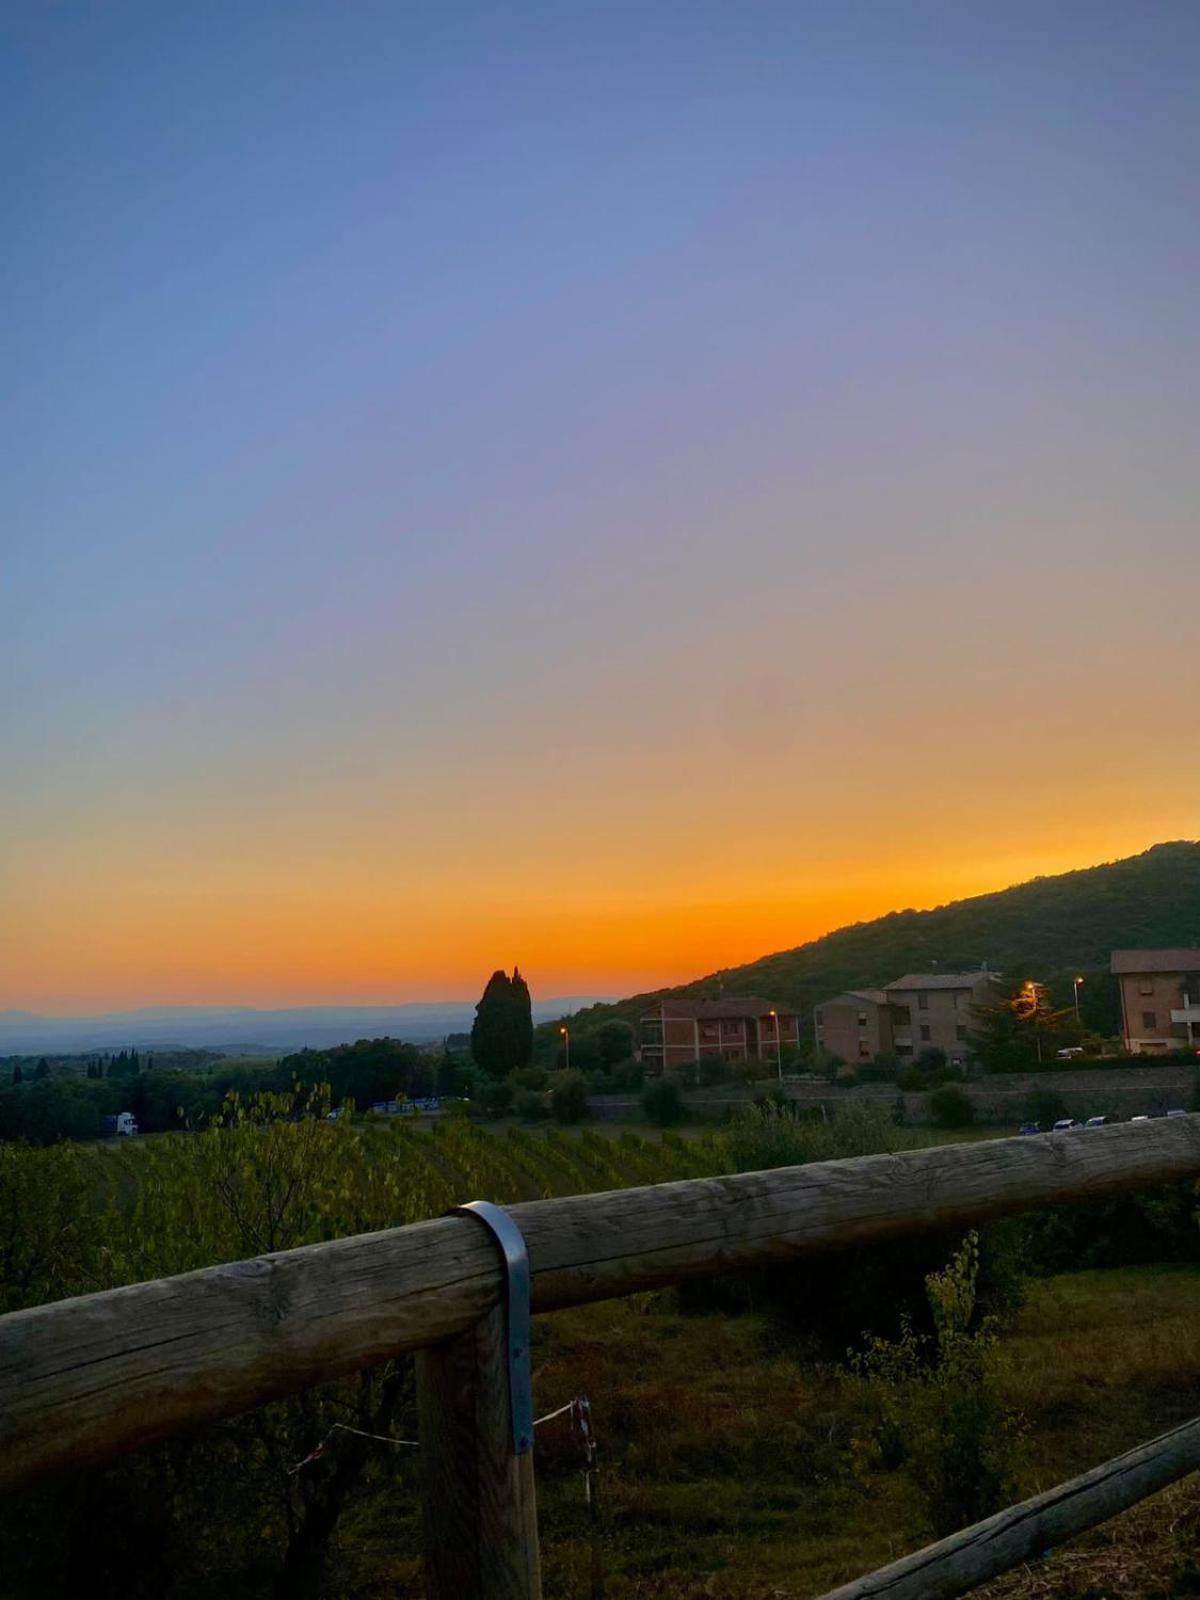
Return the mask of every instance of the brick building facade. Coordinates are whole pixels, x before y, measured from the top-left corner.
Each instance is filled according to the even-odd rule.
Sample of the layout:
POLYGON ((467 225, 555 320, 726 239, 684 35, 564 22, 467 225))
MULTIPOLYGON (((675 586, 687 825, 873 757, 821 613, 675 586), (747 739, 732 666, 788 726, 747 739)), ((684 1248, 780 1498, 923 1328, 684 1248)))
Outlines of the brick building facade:
POLYGON ((641 1015, 638 1057, 650 1073, 709 1057, 722 1056, 731 1061, 763 1061, 777 1066, 785 1052, 799 1046, 799 1018, 794 1009, 754 996, 701 999, 671 999, 647 1010, 641 1015))
POLYGON ((1179 948, 1147 950, 1119 950, 1112 953, 1111 970, 1117 979, 1121 997, 1122 1025, 1126 1048, 1132 1053, 1158 1053, 1200 1046, 1200 949, 1179 948))

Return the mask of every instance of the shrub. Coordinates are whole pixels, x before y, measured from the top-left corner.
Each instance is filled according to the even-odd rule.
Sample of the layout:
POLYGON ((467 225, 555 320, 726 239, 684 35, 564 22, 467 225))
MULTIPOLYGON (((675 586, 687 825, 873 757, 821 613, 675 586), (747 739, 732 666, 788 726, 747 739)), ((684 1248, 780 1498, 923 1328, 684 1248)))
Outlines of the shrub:
POLYGON ((735 1170, 752 1171, 896 1150, 905 1140, 882 1107, 860 1102, 839 1105, 833 1116, 813 1118, 798 1114, 794 1103, 778 1104, 765 1096, 754 1107, 743 1109, 734 1122, 727 1140, 735 1170))
POLYGON ((589 1109, 587 1084, 582 1073, 575 1071, 555 1073, 551 1093, 551 1107, 556 1120, 565 1124, 577 1123, 587 1117, 589 1109))
POLYGON ((614 1065, 611 1070, 612 1081, 617 1092, 626 1092, 641 1088, 645 1079, 645 1072, 642 1063, 630 1056, 625 1060, 614 1065))
POLYGON ((545 1068, 534 1066, 527 1066, 513 1071, 508 1076, 507 1080, 512 1086, 514 1091, 525 1090, 544 1090, 547 1086, 549 1076, 545 1068))
POLYGON ((731 1076, 730 1066, 722 1055, 701 1058, 698 1065, 699 1081, 702 1086, 714 1086, 728 1082, 731 1076))
POLYGON ((1052 1126, 1054 1122, 1065 1116, 1065 1104, 1061 1095, 1056 1090, 1045 1088, 1035 1088, 1028 1093, 1022 1103, 1022 1120, 1037 1123, 1044 1127, 1052 1126))
POLYGON ((901 1065, 898 1057, 888 1052, 880 1052, 872 1061, 860 1063, 857 1070, 859 1079, 864 1082, 894 1082, 901 1071, 901 1065))
POLYGON ((660 1127, 668 1127, 683 1121, 686 1114, 686 1106, 678 1083, 674 1078, 665 1077, 654 1080, 647 1085, 642 1096, 642 1106, 647 1119, 660 1127))
POLYGON ((701 1064, 699 1060, 682 1063, 671 1072, 669 1076, 682 1089, 695 1089, 699 1084, 700 1080, 701 1064))
POLYGON ((532 1090, 522 1090, 515 1097, 514 1108, 518 1116, 527 1121, 536 1121, 544 1119, 548 1115, 545 1094, 532 1090))
POLYGON ((791 1100, 780 1082, 776 1081, 755 1091, 754 1102, 757 1107, 764 1107, 769 1105, 782 1109, 790 1107, 791 1100))
POLYGON ((995 1371, 996 1333, 992 1318, 976 1322, 979 1237, 972 1232, 944 1270, 927 1276, 926 1293, 933 1322, 933 1336, 918 1334, 906 1320, 897 1341, 872 1339, 862 1353, 851 1358, 851 1386, 865 1419, 868 1445, 884 1467, 902 1467, 917 1493, 928 1523, 939 1537, 996 1512, 1012 1499, 1021 1453, 1023 1424, 1001 1399, 995 1371))
POLYGON ((512 1111, 514 1100, 514 1090, 512 1084, 506 1080, 484 1080, 479 1087, 478 1100, 485 1117, 501 1117, 512 1111))
POLYGON ((934 1127, 950 1130, 971 1127, 975 1121, 975 1108, 963 1091, 951 1085, 945 1085, 931 1092, 928 1102, 928 1108, 934 1127))

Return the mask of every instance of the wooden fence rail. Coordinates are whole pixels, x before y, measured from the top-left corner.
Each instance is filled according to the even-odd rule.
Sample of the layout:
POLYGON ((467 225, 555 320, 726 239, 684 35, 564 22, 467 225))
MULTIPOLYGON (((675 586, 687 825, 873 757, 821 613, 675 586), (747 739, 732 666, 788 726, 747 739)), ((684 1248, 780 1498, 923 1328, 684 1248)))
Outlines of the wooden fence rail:
MULTIPOLYGON (((41 1306, 0 1317, 0 1487, 20 1485, 48 1472, 95 1461, 406 1352, 432 1351, 419 1365, 427 1480, 462 1519, 474 1508, 471 1535, 433 1542, 429 1593, 467 1600, 530 1600, 539 1593, 532 1471, 510 1456, 497 1398, 496 1312, 503 1294, 503 1269, 494 1243, 472 1218, 453 1216, 41 1306), (492 1535, 478 1536, 483 1502, 492 1535), (512 1535, 494 1560, 501 1525, 512 1535)), ((1008 1213, 1200 1176, 1200 1118, 1186 1117, 1053 1136, 984 1142, 534 1202, 510 1208, 528 1246, 534 1312, 629 1294, 698 1276, 941 1227, 964 1227, 1008 1213)))

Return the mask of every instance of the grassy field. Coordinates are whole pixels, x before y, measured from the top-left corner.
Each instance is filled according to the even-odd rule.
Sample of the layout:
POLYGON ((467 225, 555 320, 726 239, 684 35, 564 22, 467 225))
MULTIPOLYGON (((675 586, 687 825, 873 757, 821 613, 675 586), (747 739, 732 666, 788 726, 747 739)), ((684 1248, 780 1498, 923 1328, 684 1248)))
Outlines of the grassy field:
MULTIPOLYGON (((588 1596, 593 1558, 600 1562, 605 1600, 804 1600, 927 1542, 901 1475, 863 1471, 853 1452, 849 1416, 835 1367, 806 1360, 765 1317, 682 1316, 669 1293, 558 1313, 539 1322, 535 1355, 536 1405, 549 1411, 582 1391, 590 1396, 601 1451, 600 1512, 595 1537, 583 1495, 580 1446, 565 1422, 549 1424, 538 1437, 538 1470, 546 1596, 551 1600, 588 1596)), ((1067 1275, 1036 1283, 1003 1346, 1002 1384, 1028 1424, 1028 1456, 1019 1492, 1035 1493, 1200 1411, 1200 1269, 1143 1268, 1067 1275)), ((1199 1593, 1200 1486, 1189 1480, 1039 1565, 988 1587, 990 1599, 1167 1600, 1199 1593)), ((358 1526, 347 1530, 338 1595, 421 1594, 414 1530, 358 1526)))
MULTIPOLYGON (((840 1333, 821 1358, 811 1338, 812 1316, 826 1301, 810 1299, 790 1326, 775 1316, 752 1278, 737 1316, 685 1308, 678 1291, 665 1291, 538 1318, 533 1349, 537 1412, 550 1412, 582 1392, 590 1398, 601 1455, 599 1513, 594 1523, 583 1495, 582 1444, 565 1417, 545 1425, 538 1436, 538 1478, 547 1600, 591 1596, 594 1564, 602 1574, 604 1600, 805 1600, 928 1541, 929 1529, 906 1474, 877 1467, 859 1444, 860 1425, 846 1389, 840 1333)), ((127 1279, 190 1266, 245 1254, 211 1188, 214 1172, 256 1194, 265 1150, 322 1145, 311 1230, 286 1244, 434 1215, 470 1195, 512 1200, 729 1172, 735 1149, 711 1127, 642 1135, 626 1126, 564 1130, 552 1124, 487 1131, 448 1118, 431 1134, 393 1123, 280 1123, 268 1140, 254 1123, 238 1134, 181 1135, 80 1157, 104 1217, 105 1254, 116 1245, 127 1279), (228 1137, 241 1153, 236 1169, 212 1167, 228 1137)), ((1022 1414, 1027 1444, 1014 1497, 1038 1491, 1200 1412, 1200 1268, 1154 1266, 1034 1279, 999 1348, 998 1379, 1006 1402, 1022 1414)), ((1200 1591, 1192 1561, 1200 1492, 1184 1484, 1029 1573, 1015 1574, 993 1589, 1007 1600, 1070 1596, 1082 1600, 1166 1600, 1200 1591)), ((352 1401, 342 1391, 275 1405, 264 1418, 271 1437, 259 1448, 249 1422, 217 1429, 205 1449, 241 1451, 198 1483, 186 1528, 213 1517, 228 1474, 259 1493, 251 1540, 241 1517, 237 1560, 210 1559, 230 1597, 265 1593, 251 1546, 276 1549, 281 1537, 276 1477, 289 1498, 320 1478, 292 1480, 296 1465, 352 1401)), ((344 1514, 320 1592, 330 1600, 420 1598, 420 1457, 379 1446, 344 1514)), ((859 1131, 906 1149, 963 1137, 884 1125, 859 1131)), ((385 1427, 390 1435, 411 1438, 416 1419, 408 1399, 385 1427)), ((838 1285, 867 1279, 813 1278, 806 1292, 837 1298, 838 1285)), ((203 1565, 177 1593, 188 1600, 212 1587, 203 1565)))

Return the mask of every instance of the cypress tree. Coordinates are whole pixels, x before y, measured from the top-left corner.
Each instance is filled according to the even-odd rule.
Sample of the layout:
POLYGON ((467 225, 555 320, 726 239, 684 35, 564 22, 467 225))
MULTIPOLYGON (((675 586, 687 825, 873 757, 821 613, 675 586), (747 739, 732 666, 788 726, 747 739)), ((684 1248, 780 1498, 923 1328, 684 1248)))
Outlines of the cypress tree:
POLYGON ((22 1084, 23 1078, 23 1071, 19 1062, 14 1067, 12 1075, 12 1082, 14 1086, 22 1084))
POLYGON ((511 988, 511 1033, 514 1058, 513 1067, 518 1068, 527 1066, 532 1058, 533 1046, 533 1029, 530 992, 526 981, 515 964, 511 988))
POLYGON ((532 1051, 532 1026, 529 990, 517 968, 511 980, 503 969, 493 973, 477 1006, 471 1033, 471 1054, 476 1063, 491 1076, 499 1078, 517 1068, 528 1064, 532 1051))

